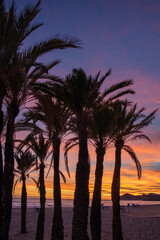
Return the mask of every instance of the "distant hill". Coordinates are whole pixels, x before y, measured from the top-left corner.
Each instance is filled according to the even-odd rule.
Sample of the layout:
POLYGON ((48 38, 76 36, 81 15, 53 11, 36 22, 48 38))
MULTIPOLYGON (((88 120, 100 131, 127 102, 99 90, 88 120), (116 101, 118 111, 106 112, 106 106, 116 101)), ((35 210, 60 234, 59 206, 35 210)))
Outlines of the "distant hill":
POLYGON ((146 201, 160 201, 160 194, 156 194, 152 193, 139 195, 134 195, 127 193, 121 196, 120 197, 121 200, 139 200, 143 201, 141 200, 146 201))

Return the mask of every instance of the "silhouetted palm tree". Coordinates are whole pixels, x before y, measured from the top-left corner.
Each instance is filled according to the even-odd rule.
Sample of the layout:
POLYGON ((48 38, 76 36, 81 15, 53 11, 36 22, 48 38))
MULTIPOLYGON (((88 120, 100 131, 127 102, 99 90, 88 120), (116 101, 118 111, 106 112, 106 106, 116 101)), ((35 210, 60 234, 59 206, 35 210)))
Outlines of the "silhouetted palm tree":
POLYGON ((117 101, 114 106, 114 112, 113 133, 112 138, 116 148, 115 155, 115 165, 113 178, 112 185, 112 191, 111 191, 113 206, 113 221, 112 225, 113 231, 113 240, 123 240, 121 221, 120 214, 120 180, 121 158, 121 150, 124 149, 130 156, 133 160, 135 162, 138 174, 139 180, 141 176, 141 165, 133 149, 129 145, 125 145, 126 141, 133 140, 141 139, 145 139, 150 140, 144 133, 143 135, 142 129, 150 124, 154 118, 157 110, 154 111, 150 114, 146 116, 143 113, 146 108, 142 108, 138 111, 136 103, 133 107, 129 108, 129 105, 127 101, 123 104, 117 101))
MULTIPOLYGON (((35 163, 36 157, 29 152, 30 151, 25 152, 23 151, 19 151, 21 152, 17 152, 14 156, 16 160, 17 164, 17 168, 14 170, 15 174, 16 175, 20 175, 15 182, 14 186, 14 190, 18 181, 20 182, 22 181, 21 201, 21 233, 26 233, 27 231, 26 226, 26 222, 27 204, 27 197, 26 182, 26 178, 29 178, 30 173, 33 171, 33 167, 35 167, 36 161, 35 163)), ((34 170, 36 170, 35 168, 34 170)))
MULTIPOLYGON (((67 131, 67 124, 69 116, 69 112, 63 103, 59 101, 54 99, 48 95, 44 95, 37 93, 36 96, 38 101, 35 107, 31 108, 29 112, 25 113, 25 121, 22 121, 20 124, 23 129, 27 127, 28 129, 32 130, 33 126, 30 122, 33 118, 33 122, 41 121, 44 125, 45 129, 53 149, 53 156, 51 166, 53 166, 54 174, 54 191, 53 195, 54 199, 54 212, 52 230, 52 234, 51 238, 60 240, 64 238, 64 231, 62 214, 61 199, 60 174, 65 182, 65 177, 59 168, 60 154, 60 147, 62 140, 65 135, 67 131)), ((36 86, 38 91, 43 89, 36 86)), ((42 131, 36 127, 36 131, 42 131)), ((51 89, 44 89, 47 91, 51 91, 51 89)))
POLYGON ((115 96, 108 97, 108 94, 112 93, 123 88, 133 84, 133 82, 131 81, 126 80, 126 81, 121 82, 111 86, 109 89, 105 90, 105 91, 104 95, 106 100, 102 102, 96 106, 93 107, 94 110, 91 116, 89 124, 89 136, 91 143, 95 146, 96 150, 97 162, 96 160, 95 181, 93 195, 92 203, 90 220, 91 230, 92 239, 95 240, 100 240, 101 238, 101 190, 102 184, 103 168, 104 156, 107 148, 110 144, 111 142, 110 135, 113 125, 112 121, 113 116, 113 112, 110 105, 112 100, 116 98, 127 94, 131 94, 135 93, 131 90, 127 89, 117 93, 115 96))
MULTIPOLYGON (((32 8, 26 10, 23 16, 23 12, 17 17, 15 14, 15 7, 13 1, 11 5, 8 12, 5 8, 5 2, 2 0, 0 2, 0 46, 0 87, 1 85, 0 92, 0 139, 1 137, 3 122, 3 112, 2 108, 4 96, 6 95, 6 91, 9 87, 9 82, 8 75, 13 73, 13 68, 15 72, 18 67, 14 68, 13 65, 13 60, 14 56, 18 50, 21 45, 23 41, 30 33, 42 24, 35 24, 30 27, 30 23, 32 20, 31 16, 35 16, 39 11, 39 7, 40 1, 32 8)), ((2 187, 3 165, 1 147, 1 138, 0 140, 0 222, 0 235, 3 239, 3 223, 2 202, 2 187)), ((6 222, 4 225, 6 234, 8 235, 11 207, 6 207, 7 213, 5 215, 6 222)), ((8 239, 8 236, 6 237, 4 236, 5 239, 8 239)), ((10 177, 10 178, 12 182, 12 178, 10 177)), ((9 144, 12 145, 12 143, 9 144)))
MULTIPOLYGON (((88 136, 87 132, 88 128, 88 117, 91 113, 96 105, 104 100, 105 97, 108 97, 106 104, 119 97, 129 93, 133 93, 135 92, 129 89, 118 93, 113 96, 109 97, 107 96, 111 93, 122 88, 133 84, 132 80, 127 80, 114 85, 107 89, 102 93, 100 93, 100 88, 102 84, 105 79, 110 73, 110 71, 104 76, 99 80, 100 71, 95 78, 89 77, 86 76, 82 69, 77 70, 75 69, 72 74, 67 77, 63 87, 62 88, 64 92, 58 95, 64 97, 66 103, 75 117, 74 122, 74 129, 71 131, 77 134, 75 135, 78 136, 79 152, 79 160, 77 166, 76 178, 75 207, 73 221, 73 240, 75 236, 78 239, 78 235, 82 237, 86 238, 88 209, 88 188, 87 184, 89 179, 89 166, 88 157, 87 140, 88 136), (81 181, 80 175, 85 180, 81 181), (84 164, 84 170, 82 169, 84 164), (81 220, 77 219, 81 218, 81 220)), ((65 154, 66 155, 69 149, 77 144, 77 137, 69 140, 66 145, 66 149, 65 154)), ((98 220, 99 224, 101 222, 98 220)))
POLYGON ((46 199, 45 194, 46 196, 45 185, 44 174, 45 164, 45 160, 48 158, 49 154, 50 140, 45 140, 45 139, 42 133, 36 135, 35 132, 32 132, 24 139, 19 147, 20 148, 26 145, 35 153, 37 157, 39 162, 38 166, 39 170, 39 178, 37 184, 38 187, 40 192, 40 209, 38 217, 37 226, 36 236, 36 240, 43 240, 44 238, 44 232, 45 212, 45 203, 46 199))
MULTIPOLYGON (((69 112, 65 105, 60 101, 52 98, 51 97, 37 96, 39 100, 39 105, 37 109, 39 113, 39 111, 44 114, 43 123, 45 122, 46 126, 48 130, 50 140, 52 144, 53 152, 54 182, 54 191, 53 195, 54 199, 54 210, 53 221, 51 239, 59 240, 63 240, 64 238, 64 230, 62 214, 61 197, 60 176, 60 175, 64 178, 63 174, 62 173, 59 168, 60 156, 60 146, 63 138, 67 131, 67 124, 69 116, 69 112)), ((42 121, 42 117, 41 115, 41 119, 42 121)))
MULTIPOLYGON (((24 39, 33 31, 38 28, 42 24, 34 24, 31 26, 32 21, 39 11, 40 1, 39 1, 33 6, 28 6, 20 13, 18 17, 15 14, 14 2, 12 5, 10 10, 11 14, 11 18, 7 18, 9 23, 13 21, 11 28, 5 28, 8 30, 4 36, 7 37, 5 41, 12 41, 5 45, 4 40, 2 43, 2 52, 7 52, 7 56, 8 62, 4 59, 5 64, 2 65, 6 67, 7 71, 3 70, 0 77, 4 88, 1 92, 0 100, 3 102, 5 92, 5 103, 7 107, 9 118, 7 125, 6 132, 5 155, 4 178, 4 239, 8 240, 8 235, 11 216, 12 191, 14 174, 13 173, 14 166, 13 147, 13 141, 14 125, 15 119, 19 112, 20 107, 25 101, 26 94, 28 90, 33 84, 36 80, 46 73, 48 69, 41 66, 41 71, 37 72, 37 68, 39 71, 39 65, 41 64, 36 63, 37 58, 43 54, 51 50, 58 49, 64 49, 70 47, 75 48, 80 42, 74 38, 66 36, 62 37, 58 36, 58 35, 51 39, 47 41, 41 42, 27 49, 28 50, 19 51, 19 49, 22 44, 24 39), (34 70, 30 73, 30 71, 33 66, 36 66, 34 70), (9 50, 4 48, 7 46, 12 46, 9 50), (32 81, 30 85, 29 84, 30 77, 32 81), (8 51, 12 49, 12 54, 8 51)), ((49 64, 49 69, 60 61, 54 61, 50 66, 49 64)), ((2 0, 1 9, 2 11, 4 9, 2 0)), ((1 111, 1 118, 3 122, 3 115, 1 111)), ((0 106, 2 105, 0 102, 0 106)))
POLYGON ((72 229, 72 239, 76 240, 79 239, 88 239, 87 229, 88 221, 89 190, 88 188, 90 167, 88 155, 88 148, 87 143, 88 135, 87 131, 88 123, 88 116, 91 110, 95 104, 103 98, 103 97, 100 93, 101 86, 105 79, 110 73, 110 71, 106 73, 103 77, 99 79, 100 71, 94 79, 92 76, 87 77, 85 73, 82 69, 73 69, 72 74, 68 75, 65 80, 63 85, 56 87, 57 96, 67 105, 72 113, 76 119, 76 125, 78 137, 79 149, 78 161, 76 171, 76 184, 74 200, 74 205, 72 229))
POLYGON ((100 104, 96 107, 95 107, 93 112, 92 117, 89 122, 89 139, 93 146, 95 147, 97 160, 96 161, 95 178, 93 194, 90 219, 91 232, 92 240, 100 240, 101 238, 101 193, 102 187, 103 167, 104 157, 106 150, 109 146, 111 142, 110 139, 110 133, 112 126, 112 117, 113 113, 112 111, 107 104, 103 103, 105 104, 100 104))
MULTIPOLYGON (((110 141, 109 134, 111 118, 110 114, 112 114, 111 110, 108 108, 108 104, 98 104, 98 106, 94 106, 94 108, 93 112, 89 118, 88 135, 89 141, 96 149, 96 158, 97 156, 95 175, 95 179, 93 195, 92 203, 90 220, 91 232, 92 239, 97 239, 95 240, 101 239, 101 189, 102 183, 103 169, 103 165, 104 157, 106 150, 109 145, 110 141)), ((70 126, 70 130, 73 134, 77 135, 68 140, 65 145, 65 152, 64 154, 65 160, 68 164, 68 151, 79 143, 77 132, 77 129, 75 125, 75 118, 72 118, 69 124, 70 126)))

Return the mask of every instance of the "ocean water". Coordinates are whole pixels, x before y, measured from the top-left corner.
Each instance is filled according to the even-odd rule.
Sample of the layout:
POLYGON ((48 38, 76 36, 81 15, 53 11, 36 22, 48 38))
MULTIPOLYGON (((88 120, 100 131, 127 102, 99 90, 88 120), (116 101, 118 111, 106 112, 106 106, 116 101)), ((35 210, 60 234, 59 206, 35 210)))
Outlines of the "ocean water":
MULTIPOLYGON (((128 204, 133 205, 131 204, 140 205, 147 205, 160 204, 160 201, 142 201, 136 200, 138 201, 126 200, 122 200, 121 202, 120 200, 120 205, 123 206, 127 206, 128 204)), ((39 207, 40 205, 40 200, 37 198, 27 198, 27 207, 30 208, 39 207)), ((62 199, 62 207, 73 207, 73 200, 67 199, 62 199)), ((21 206, 21 199, 19 198, 13 198, 12 207, 15 208, 20 208, 21 206)), ((47 199, 46 202, 46 208, 53 208, 53 199, 47 199)), ((112 206, 112 201, 110 200, 102 200, 102 204, 105 206, 112 206)), ((91 205, 91 200, 90 202, 90 207, 91 205)))

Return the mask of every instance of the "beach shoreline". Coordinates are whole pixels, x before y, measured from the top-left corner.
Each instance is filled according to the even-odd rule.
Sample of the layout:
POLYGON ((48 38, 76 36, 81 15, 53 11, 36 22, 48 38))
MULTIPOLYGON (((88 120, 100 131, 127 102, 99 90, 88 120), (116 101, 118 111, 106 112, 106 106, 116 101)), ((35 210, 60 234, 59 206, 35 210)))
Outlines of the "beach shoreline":
MULTIPOLYGON (((142 206, 130 207, 125 207, 125 211, 121 212, 122 225, 124 240, 160 240, 160 232, 159 228, 160 224, 160 205, 140 205, 142 206)), ((35 208, 27 208, 27 234, 20 234, 20 214, 21 208, 13 208, 12 211, 12 216, 10 232, 10 240, 34 240, 35 238, 37 222, 38 212, 35 208)), ((102 209, 102 240, 107 240, 105 239, 112 240, 112 207, 102 209)), ((71 240, 72 222, 73 208, 69 207, 63 207, 64 234, 64 240, 71 240)), ((45 225, 44 240, 49 240, 51 237, 51 229, 52 225, 53 209, 49 208, 46 208, 45 221, 45 225)), ((88 232, 90 237, 90 227, 88 224, 88 232)), ((90 208, 89 210, 89 216, 90 214, 90 208)))

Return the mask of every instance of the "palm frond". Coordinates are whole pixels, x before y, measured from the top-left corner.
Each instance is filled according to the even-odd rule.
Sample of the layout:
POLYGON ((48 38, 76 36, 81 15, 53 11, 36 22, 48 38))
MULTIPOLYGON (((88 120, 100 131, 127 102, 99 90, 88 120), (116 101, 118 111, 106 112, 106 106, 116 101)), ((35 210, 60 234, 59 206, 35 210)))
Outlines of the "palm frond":
MULTIPOLYGON (((30 80, 31 78, 30 85, 34 84, 36 80, 40 78, 47 79, 48 73, 48 71, 61 62, 59 61, 61 60, 54 60, 53 62, 46 66, 43 64, 39 64, 35 66, 35 65, 34 63, 35 68, 31 72, 28 77, 30 80)), ((52 79, 53 82, 53 77, 50 76, 52 79)), ((55 81, 57 80, 55 76, 55 81)), ((49 77, 48 79, 50 79, 49 77)))
POLYGON ((155 115, 158 110, 159 109, 156 109, 153 111, 142 120, 139 124, 139 126, 137 126, 138 129, 148 126, 153 120, 155 117, 155 115))
POLYGON ((113 96, 108 99, 107 98, 107 102, 110 102, 116 99, 121 97, 122 96, 129 94, 135 94, 135 91, 134 91, 130 89, 129 89, 125 91, 123 91, 121 92, 116 94, 116 95, 113 96))
POLYGON ((48 171, 46 175, 46 179, 47 178, 51 169, 52 166, 53 168, 53 159, 51 159, 50 165, 48 171))
POLYGON ((32 6, 30 5, 26 5, 25 7, 20 13, 17 19, 17 25, 18 33, 20 41, 21 42, 31 33, 35 30, 41 26, 42 26, 42 23, 37 24, 33 24, 31 27, 30 24, 32 21, 40 11, 40 5, 41 1, 39 0, 36 4, 32 6))
POLYGON ((142 170, 141 165, 134 151, 130 146, 126 145, 124 145, 123 148, 131 157, 134 162, 135 162, 137 170, 138 178, 140 179, 142 174, 142 170))
POLYGON ((36 185, 39 190, 39 180, 37 181, 32 177, 30 177, 36 185))
POLYGON ((18 182, 19 180, 20 182, 20 178, 21 177, 17 178, 13 186, 13 193, 15 193, 15 189, 18 182))
POLYGON ((25 173, 26 174, 34 165, 35 167, 35 162, 36 158, 35 155, 31 154, 31 152, 29 151, 24 151, 20 150, 14 154, 14 157, 17 163, 17 170, 21 172, 21 175, 25 173))
POLYGON ((151 144, 152 143, 149 137, 148 137, 144 134, 140 134, 138 135, 137 135, 131 138, 130 140, 134 141, 135 140, 140 139, 140 140, 144 139, 148 140, 151 144))
POLYGON ((133 80, 126 80, 124 81, 123 81, 119 83, 112 85, 111 87, 104 91, 103 96, 104 97, 113 92, 122 88, 129 86, 133 84, 133 80))
POLYGON ((45 53, 49 52, 49 51, 57 49, 76 48, 80 48, 81 43, 82 42, 77 39, 70 36, 64 36, 56 35, 50 39, 45 41, 41 41, 40 43, 36 44, 32 47, 30 47, 24 51, 23 50, 22 58, 25 59, 26 62, 28 66, 26 69, 27 73, 28 72, 30 68, 37 59, 39 57, 45 53))
POLYGON ((64 155, 65 167, 69 177, 70 177, 69 165, 68 162, 68 151, 73 148, 73 147, 78 145, 78 137, 74 137, 76 138, 69 139, 65 145, 64 149, 65 149, 64 155))
POLYGON ((66 179, 63 173, 61 173, 63 172, 59 170, 60 175, 62 178, 64 182, 65 183, 66 183, 66 179))

